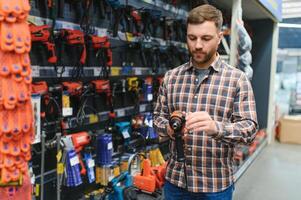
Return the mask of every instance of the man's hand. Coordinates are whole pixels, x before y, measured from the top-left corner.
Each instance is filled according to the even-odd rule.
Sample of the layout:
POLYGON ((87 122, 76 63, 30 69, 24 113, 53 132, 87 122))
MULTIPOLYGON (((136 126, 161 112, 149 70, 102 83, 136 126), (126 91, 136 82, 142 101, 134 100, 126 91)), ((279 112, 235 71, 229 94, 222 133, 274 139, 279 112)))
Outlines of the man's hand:
POLYGON ((167 133, 172 140, 176 139, 174 137, 174 132, 172 128, 171 128, 169 124, 167 126, 167 133))
POLYGON ((213 120, 207 112, 199 111, 201 112, 197 112, 189 113, 186 115, 186 129, 189 131, 194 131, 198 132, 199 131, 203 131, 207 134, 209 135, 213 135, 218 131, 216 125, 215 121, 213 120))

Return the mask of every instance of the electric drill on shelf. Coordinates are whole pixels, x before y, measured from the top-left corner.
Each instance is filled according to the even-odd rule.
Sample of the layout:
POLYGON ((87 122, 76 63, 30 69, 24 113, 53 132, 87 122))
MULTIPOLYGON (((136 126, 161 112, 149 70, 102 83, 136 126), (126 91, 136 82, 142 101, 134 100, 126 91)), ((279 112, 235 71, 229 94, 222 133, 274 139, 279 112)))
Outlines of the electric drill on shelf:
POLYGON ((180 111, 174 111, 171 115, 169 120, 169 124, 171 128, 174 132, 176 152, 177 152, 177 161, 179 162, 183 162, 185 161, 184 150, 184 145, 183 147, 184 142, 182 138, 182 129, 184 128, 185 124, 185 118, 184 114, 180 111))
MULTIPOLYGON (((90 143, 91 139, 90 134, 89 136, 88 132, 79 132, 77 133, 71 134, 70 137, 71 137, 74 148, 79 157, 80 158, 80 153, 83 149, 84 147, 90 143)), ((86 169, 84 164, 82 160, 83 159, 78 159, 80 160, 81 169, 80 174, 85 175, 86 173, 86 169)))
POLYGON ((37 26, 33 24, 30 24, 29 26, 31 34, 31 38, 32 42, 42 43, 42 44, 46 46, 48 53, 48 62, 52 64, 55 64, 57 61, 57 57, 55 51, 55 45, 53 41, 51 39, 51 28, 47 25, 37 26))

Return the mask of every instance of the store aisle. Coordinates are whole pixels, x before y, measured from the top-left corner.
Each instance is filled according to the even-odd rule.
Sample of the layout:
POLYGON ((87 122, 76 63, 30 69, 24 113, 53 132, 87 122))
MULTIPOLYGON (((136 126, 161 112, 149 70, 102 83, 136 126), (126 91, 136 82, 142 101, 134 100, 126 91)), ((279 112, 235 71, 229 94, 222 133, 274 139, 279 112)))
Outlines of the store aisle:
POLYGON ((276 142, 268 146, 264 149, 254 162, 238 181, 235 186, 234 200, 300 200, 301 198, 301 145, 281 144, 276 142))

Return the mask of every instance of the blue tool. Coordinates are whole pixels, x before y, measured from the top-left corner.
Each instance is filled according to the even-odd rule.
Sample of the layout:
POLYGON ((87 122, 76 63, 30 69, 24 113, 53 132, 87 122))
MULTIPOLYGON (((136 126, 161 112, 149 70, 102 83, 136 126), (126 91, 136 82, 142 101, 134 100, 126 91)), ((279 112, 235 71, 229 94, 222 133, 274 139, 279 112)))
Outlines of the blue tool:
POLYGON ((113 145, 112 144, 112 135, 110 134, 101 134, 97 136, 97 163, 100 165, 106 165, 111 164, 112 160, 113 145))
POLYGON ((114 178, 109 182, 109 186, 113 191, 109 196, 109 200, 124 200, 123 196, 123 192, 126 187, 129 187, 133 185, 132 177, 129 173, 128 171, 124 172, 123 172, 118 176, 114 178), (121 185, 119 184, 122 183, 121 185))

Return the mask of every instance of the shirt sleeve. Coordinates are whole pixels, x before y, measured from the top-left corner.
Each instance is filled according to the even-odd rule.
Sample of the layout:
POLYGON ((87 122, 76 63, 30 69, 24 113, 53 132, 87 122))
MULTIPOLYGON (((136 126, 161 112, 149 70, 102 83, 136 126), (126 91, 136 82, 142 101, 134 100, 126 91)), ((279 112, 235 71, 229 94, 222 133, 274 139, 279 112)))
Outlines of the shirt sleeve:
POLYGON ((217 128, 218 129, 217 133, 214 137, 219 140, 232 144, 242 143, 245 144, 250 144, 255 138, 258 127, 256 108, 255 100, 252 87, 250 83, 244 73, 239 80, 237 85, 236 94, 234 99, 233 110, 230 122, 216 122, 217 128))
POLYGON ((168 98, 167 93, 167 87, 168 75, 168 71, 165 76, 162 84, 159 89, 157 100, 154 111, 154 127, 159 136, 164 137, 168 137, 167 130, 167 126, 169 122, 168 120, 170 115, 169 112, 167 98, 168 98))

